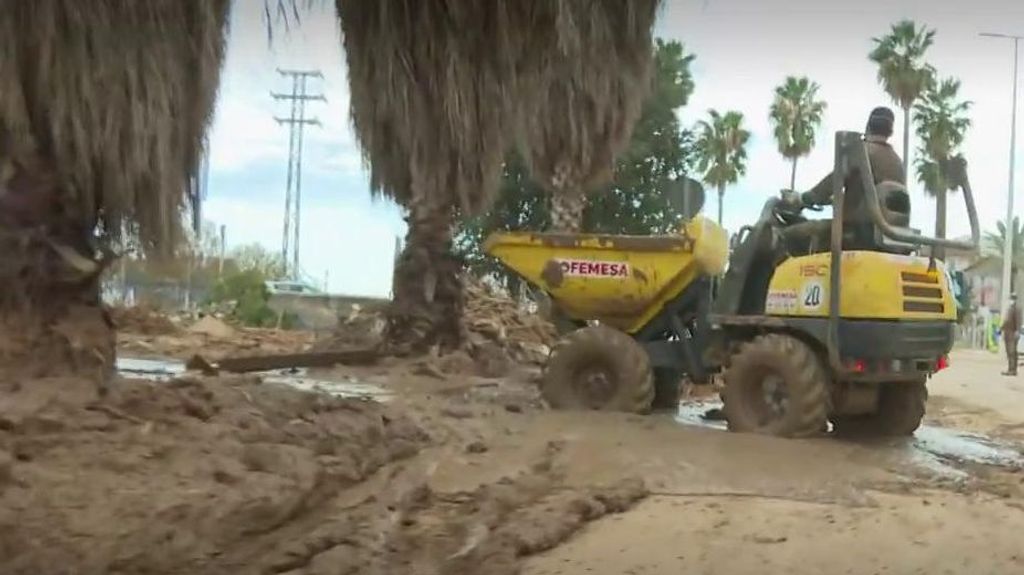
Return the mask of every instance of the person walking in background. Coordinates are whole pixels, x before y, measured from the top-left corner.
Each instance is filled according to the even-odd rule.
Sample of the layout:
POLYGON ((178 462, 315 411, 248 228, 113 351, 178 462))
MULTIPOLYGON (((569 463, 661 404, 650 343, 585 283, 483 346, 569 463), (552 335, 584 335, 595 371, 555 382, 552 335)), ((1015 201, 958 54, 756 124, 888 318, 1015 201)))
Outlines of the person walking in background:
POLYGON ((1002 326, 1002 332, 1008 364, 1008 370, 1002 375, 1012 376, 1016 376, 1018 360, 1017 353, 1017 346, 1022 322, 1021 313, 1017 303, 1017 297, 1015 293, 1010 295, 1010 305, 1003 320, 1002 326))

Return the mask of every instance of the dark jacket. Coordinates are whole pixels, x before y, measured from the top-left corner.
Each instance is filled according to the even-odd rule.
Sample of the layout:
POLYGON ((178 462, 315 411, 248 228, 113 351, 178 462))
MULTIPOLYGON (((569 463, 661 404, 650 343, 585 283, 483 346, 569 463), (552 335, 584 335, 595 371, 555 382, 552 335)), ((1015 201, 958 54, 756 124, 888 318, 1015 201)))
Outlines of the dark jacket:
POLYGON ((1016 303, 1012 303, 1008 309, 1001 328, 1004 335, 1011 334, 1015 334, 1020 332, 1022 320, 1021 312, 1016 303))
MULTIPOLYGON (((906 177, 901 160, 891 146, 883 139, 869 136, 866 140, 867 154, 876 184, 886 181, 894 181, 905 185, 906 177)), ((865 195, 858 171, 854 167, 845 180, 844 222, 857 223, 869 223, 871 218, 867 208, 865 195)), ((802 194, 801 199, 805 205, 830 205, 832 201, 833 187, 833 174, 831 173, 810 190, 802 194)))

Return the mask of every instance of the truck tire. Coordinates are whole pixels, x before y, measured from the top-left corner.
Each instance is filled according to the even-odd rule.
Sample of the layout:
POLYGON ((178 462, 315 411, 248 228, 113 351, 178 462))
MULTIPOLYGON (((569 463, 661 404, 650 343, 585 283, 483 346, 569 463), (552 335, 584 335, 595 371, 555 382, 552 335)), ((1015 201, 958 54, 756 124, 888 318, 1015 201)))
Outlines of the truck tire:
POLYGON ((541 395, 553 409, 584 409, 638 413, 650 413, 655 393, 649 359, 643 347, 627 334, 605 326, 590 326, 572 332, 555 346, 548 361, 541 384, 541 395))
POLYGON ((784 334, 770 334, 760 336, 744 344, 732 358, 724 376, 725 385, 722 395, 725 416, 731 431, 759 433, 785 437, 806 437, 818 435, 827 428, 827 417, 829 409, 829 373, 820 358, 810 346, 798 339, 784 334))
POLYGON ((675 370, 663 368, 654 368, 653 373, 654 397, 652 404, 653 410, 668 411, 676 411, 678 410, 682 392, 682 374, 675 370))
POLYGON ((852 416, 837 416, 832 419, 834 431, 838 436, 853 437, 910 436, 917 430, 925 414, 928 394, 925 380, 921 379, 910 382, 896 382, 884 383, 879 391, 877 412, 871 414, 852 416))

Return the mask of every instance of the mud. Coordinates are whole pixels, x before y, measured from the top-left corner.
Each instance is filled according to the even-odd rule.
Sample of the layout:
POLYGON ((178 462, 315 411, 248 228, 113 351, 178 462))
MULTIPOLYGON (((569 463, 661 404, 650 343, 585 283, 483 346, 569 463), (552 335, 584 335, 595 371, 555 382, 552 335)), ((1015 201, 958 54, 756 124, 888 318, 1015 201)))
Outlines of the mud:
POLYGON ((509 405, 508 418, 536 408, 497 387, 478 392, 440 393, 440 399, 409 404, 389 389, 353 377, 280 372, 250 377, 199 378, 181 374, 180 361, 121 359, 121 373, 149 379, 116 379, 102 399, 92 386, 61 378, 27 382, 0 405, 0 565, 4 574, 206 573, 517 574, 525 557, 554 547, 592 520, 628 509, 648 493, 642 482, 631 478, 580 486, 567 481, 556 443, 516 464, 501 466, 502 472, 455 484, 434 478, 440 455, 456 445, 463 457, 489 457, 489 434, 478 415, 491 404, 509 405), (440 417, 441 406, 467 411, 466 418, 440 417))
POLYGON ((246 547, 252 534, 272 532, 302 516, 389 463, 415 455, 429 440, 428 434, 408 418, 374 402, 339 399, 298 392, 282 386, 259 384, 251 379, 184 379, 167 382, 116 381, 105 399, 98 399, 92 387, 69 380, 37 381, 6 397, 0 416, 0 450, 13 454, 15 461, 0 495, 0 562, 8 573, 106 573, 179 572, 183 569, 199 569, 227 550, 246 547))

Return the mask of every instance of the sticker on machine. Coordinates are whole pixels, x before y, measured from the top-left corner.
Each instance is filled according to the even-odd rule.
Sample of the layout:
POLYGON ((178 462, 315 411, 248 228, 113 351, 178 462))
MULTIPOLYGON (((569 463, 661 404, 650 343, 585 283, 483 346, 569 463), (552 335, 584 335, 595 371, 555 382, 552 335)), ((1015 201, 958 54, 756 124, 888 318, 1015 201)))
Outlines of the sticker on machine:
POLYGON ((630 270, 629 264, 625 262, 584 260, 575 260, 559 259, 558 262, 562 272, 563 276, 574 277, 608 278, 619 279, 629 278, 630 270))
POLYGON ((766 303, 766 313, 785 314, 795 312, 797 308, 798 293, 794 290, 772 290, 767 294, 766 303))
POLYGON ((824 287, 822 282, 818 281, 811 281, 804 284, 802 288, 800 300, 803 310, 808 311, 815 311, 821 309, 824 299, 824 287))

